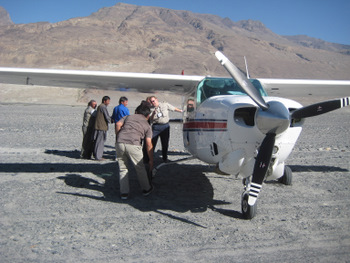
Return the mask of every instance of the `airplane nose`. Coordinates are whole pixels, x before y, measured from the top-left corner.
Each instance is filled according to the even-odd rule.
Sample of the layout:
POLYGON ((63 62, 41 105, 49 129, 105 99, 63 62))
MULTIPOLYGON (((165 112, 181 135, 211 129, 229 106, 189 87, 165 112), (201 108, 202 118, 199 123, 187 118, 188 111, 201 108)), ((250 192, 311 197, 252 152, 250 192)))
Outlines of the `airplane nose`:
POLYGON ((290 124, 290 120, 289 118, 290 114, 288 109, 280 102, 276 101, 268 101, 269 108, 266 110, 258 109, 256 117, 256 124, 258 128, 263 134, 272 133, 279 134, 283 132, 288 128, 290 124))

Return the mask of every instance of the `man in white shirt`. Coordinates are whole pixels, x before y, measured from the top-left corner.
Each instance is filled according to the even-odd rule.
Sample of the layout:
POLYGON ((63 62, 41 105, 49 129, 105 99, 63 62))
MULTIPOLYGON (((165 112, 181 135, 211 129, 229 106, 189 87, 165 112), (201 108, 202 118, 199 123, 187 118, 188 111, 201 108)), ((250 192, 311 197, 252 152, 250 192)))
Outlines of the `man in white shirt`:
MULTIPOLYGON (((177 108, 170 104, 166 102, 159 102, 155 95, 148 98, 153 107, 154 107, 150 119, 152 126, 153 138, 152 136, 153 151, 156 147, 159 136, 160 137, 162 148, 162 158, 164 162, 168 162, 168 151, 170 134, 169 115, 169 111, 183 112, 182 110, 177 108)), ((148 163, 147 156, 145 155, 144 163, 148 163)))

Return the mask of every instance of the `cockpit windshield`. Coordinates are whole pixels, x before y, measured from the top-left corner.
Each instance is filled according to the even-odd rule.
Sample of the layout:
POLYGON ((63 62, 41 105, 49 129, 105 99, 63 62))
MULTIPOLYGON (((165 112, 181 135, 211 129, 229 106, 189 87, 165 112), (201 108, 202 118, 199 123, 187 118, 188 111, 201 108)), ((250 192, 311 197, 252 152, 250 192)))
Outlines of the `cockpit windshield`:
MULTIPOLYGON (((206 78, 198 84, 197 89, 197 105, 198 105, 208 98, 213 96, 224 95, 246 95, 248 96, 246 92, 240 87, 234 79, 230 78, 206 78)), ((249 79, 257 90, 260 92, 261 96, 267 96, 266 92, 263 88, 258 80, 254 79, 249 79)))

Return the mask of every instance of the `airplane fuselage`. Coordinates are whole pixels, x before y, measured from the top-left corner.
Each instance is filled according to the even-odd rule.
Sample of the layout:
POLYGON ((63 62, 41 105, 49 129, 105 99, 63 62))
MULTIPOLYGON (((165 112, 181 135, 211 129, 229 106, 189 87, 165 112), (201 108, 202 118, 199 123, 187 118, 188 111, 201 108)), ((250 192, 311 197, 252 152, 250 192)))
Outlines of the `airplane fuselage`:
MULTIPOLYGON (((197 103, 195 109, 191 112, 185 112, 184 120, 183 133, 184 144, 187 150, 195 157, 207 163, 217 165, 220 171, 228 174, 239 175, 246 178, 252 174, 254 163, 259 147, 265 136, 257 126, 256 122, 256 118, 259 108, 251 98, 242 92, 238 91, 236 93, 241 95, 233 95, 234 89, 227 89, 223 83, 232 87, 232 79, 216 79, 210 82, 211 86, 206 91, 209 95, 212 91, 212 96, 203 98, 202 94, 197 94, 204 91, 200 86, 196 88, 195 94, 187 99, 186 101, 192 100, 197 103)), ((283 175, 284 163, 290 154, 301 132, 303 120, 293 121, 285 131, 277 136, 270 168, 268 175, 268 179, 277 179, 283 175)), ((290 112, 303 106, 297 102, 287 99, 267 96, 265 91, 261 90, 267 103, 274 101, 282 103, 290 112)), ((258 86, 260 90, 263 87, 258 86)))

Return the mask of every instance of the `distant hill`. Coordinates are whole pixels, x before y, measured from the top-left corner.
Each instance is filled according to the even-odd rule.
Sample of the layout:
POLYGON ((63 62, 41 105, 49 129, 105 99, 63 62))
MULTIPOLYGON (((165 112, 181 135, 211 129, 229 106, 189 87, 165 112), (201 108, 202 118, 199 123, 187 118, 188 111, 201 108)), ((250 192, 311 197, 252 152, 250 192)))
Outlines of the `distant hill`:
POLYGON ((8 13, 4 8, 0 6, 0 26, 3 26, 12 25, 13 23, 8 13))
POLYGON ((243 56, 247 57, 250 75, 254 77, 344 79, 350 79, 350 64, 349 47, 303 36, 286 37, 276 34, 267 28, 259 21, 248 20, 235 22, 230 19, 208 14, 200 14, 187 11, 180 11, 163 8, 139 6, 119 3, 112 7, 103 8, 87 17, 80 17, 56 23, 13 24, 5 10, 0 8, 0 66, 80 69, 137 72, 151 72, 180 74, 182 70, 187 74, 227 76, 226 72, 218 62, 213 54, 216 50, 220 50, 243 70, 245 69, 243 56))
POLYGON ((306 35, 298 35, 294 36, 284 36, 284 37, 293 42, 297 44, 305 47, 324 50, 342 53, 342 54, 346 55, 350 55, 350 45, 346 45, 334 43, 327 42, 321 39, 313 38, 306 35))

